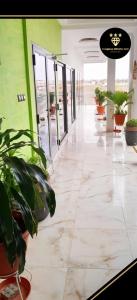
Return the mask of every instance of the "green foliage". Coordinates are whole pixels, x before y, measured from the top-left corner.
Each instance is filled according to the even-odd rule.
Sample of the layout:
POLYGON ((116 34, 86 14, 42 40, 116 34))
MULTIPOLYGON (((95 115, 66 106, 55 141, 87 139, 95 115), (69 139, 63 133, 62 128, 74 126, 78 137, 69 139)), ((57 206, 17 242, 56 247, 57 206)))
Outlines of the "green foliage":
POLYGON ((20 274, 24 270, 26 245, 22 237, 22 232, 17 221, 14 216, 13 212, 17 209, 20 213, 24 223, 24 227, 30 234, 32 238, 34 234, 37 234, 38 223, 35 214, 35 207, 40 207, 43 205, 43 199, 41 196, 41 191, 45 194, 51 218, 54 215, 56 206, 55 192, 54 191, 47 181, 47 178, 44 171, 47 165, 47 161, 43 149, 34 145, 32 138, 32 133, 29 129, 23 130, 8 129, 3 132, 0 132, 0 241, 4 244, 9 262, 13 264, 18 255, 19 261, 19 270, 20 274), (33 162, 29 162, 22 158, 18 151, 24 147, 31 147, 41 163, 42 167, 38 166, 33 162))
POLYGON ((97 86, 95 89, 95 93, 96 97, 97 97, 100 91, 100 90, 97 86))
POLYGON ((105 91, 104 94, 105 92, 105 97, 109 99, 111 99, 113 93, 110 91, 105 91))
POLYGON ((106 101, 106 92, 105 91, 101 91, 98 87, 96 87, 95 92, 98 102, 100 106, 106 101))
POLYGON ((48 172, 47 167, 43 167, 43 165, 41 161, 41 159, 37 153, 36 153, 34 154, 33 155, 33 156, 29 158, 28 162, 32 164, 34 164, 38 166, 42 169, 45 174, 46 178, 47 181, 49 177, 49 173, 48 172))
POLYGON ((113 93, 110 91, 106 92, 106 97, 113 102, 113 103, 115 107, 115 114, 127 114, 127 111, 125 109, 126 106, 133 103, 131 100, 131 98, 133 94, 133 88, 132 90, 128 92, 120 91, 116 91, 113 93))
POLYGON ((98 99, 99 105, 102 105, 106 100, 105 92, 104 91, 100 91, 98 94, 98 99))
POLYGON ((130 119, 130 120, 126 122, 126 126, 129 127, 137 127, 137 119, 130 119))

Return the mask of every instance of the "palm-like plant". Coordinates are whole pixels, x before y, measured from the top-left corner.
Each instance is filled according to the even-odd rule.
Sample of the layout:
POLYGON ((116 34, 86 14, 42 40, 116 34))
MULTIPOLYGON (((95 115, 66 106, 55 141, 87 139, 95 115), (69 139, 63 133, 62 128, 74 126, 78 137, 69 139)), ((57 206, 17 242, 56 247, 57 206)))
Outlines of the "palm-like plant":
POLYGON ((132 104, 131 98, 133 93, 133 89, 128 92, 122 91, 115 91, 114 93, 110 92, 111 91, 106 92, 106 97, 114 103, 115 109, 115 114, 127 114, 127 111, 125 109, 126 106, 130 104, 132 104))
POLYGON ((97 86, 95 89, 95 93, 96 97, 97 97, 100 91, 100 90, 97 86))
POLYGON ((100 106, 102 106, 103 102, 104 104, 106 100, 105 92, 103 91, 99 91, 98 96, 98 101, 100 106))
POLYGON ((35 207, 41 207, 43 204, 43 200, 41 196, 41 191, 45 193, 51 218, 54 214, 56 206, 55 192, 54 191, 47 181, 45 173, 42 168, 24 159, 19 152, 20 149, 26 147, 31 147, 33 150, 40 158, 44 168, 46 169, 47 165, 46 158, 42 149, 35 146, 32 140, 32 133, 29 129, 23 130, 8 129, 0 133, 0 242, 4 244, 8 259, 12 266, 18 256, 19 263, 19 270, 20 274, 24 270, 25 260, 26 244, 22 236, 22 232, 16 219, 14 216, 14 211, 18 210, 22 216, 24 227, 30 234, 32 238, 36 232, 37 235, 38 223, 35 214, 35 207))

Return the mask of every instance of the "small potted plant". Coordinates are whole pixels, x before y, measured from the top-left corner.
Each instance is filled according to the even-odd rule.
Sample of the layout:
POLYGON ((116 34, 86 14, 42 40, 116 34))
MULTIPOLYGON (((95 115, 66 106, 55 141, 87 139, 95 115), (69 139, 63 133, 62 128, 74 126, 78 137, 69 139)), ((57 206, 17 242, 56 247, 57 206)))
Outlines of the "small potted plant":
POLYGON ((108 91, 106 94, 106 97, 113 102, 115 111, 114 110, 114 115, 115 123, 116 125, 121 126, 124 124, 125 118, 127 114, 127 110, 124 108, 130 104, 132 104, 131 97, 133 93, 133 88, 132 90, 128 92, 122 91, 117 91, 113 92, 113 93, 108 91))
POLYGON ((105 112, 105 105, 102 104, 105 103, 106 99, 105 92, 104 91, 100 91, 98 94, 98 104, 97 109, 98 115, 103 115, 105 112))
POLYGON ((98 95, 100 91, 100 90, 97 86, 95 89, 95 101, 96 105, 99 105, 98 95))
POLYGON ((40 197, 44 192, 50 215, 52 217, 54 214, 56 206, 55 192, 47 181, 47 179, 41 167, 27 161, 20 152, 20 149, 26 147, 31 148, 40 158, 44 168, 46 168, 46 158, 42 148, 35 146, 32 137, 32 133, 29 129, 23 130, 8 129, 0 133, 0 276, 10 275, 18 270, 20 274, 23 272, 25 264, 25 259, 28 236, 29 235, 33 238, 34 234, 37 234, 38 228, 38 221, 35 214, 35 207, 43 207, 43 197, 40 197))
POLYGON ((130 120, 126 122, 125 132, 125 136, 127 145, 132 146, 133 146, 137 145, 137 119, 130 119, 130 120))

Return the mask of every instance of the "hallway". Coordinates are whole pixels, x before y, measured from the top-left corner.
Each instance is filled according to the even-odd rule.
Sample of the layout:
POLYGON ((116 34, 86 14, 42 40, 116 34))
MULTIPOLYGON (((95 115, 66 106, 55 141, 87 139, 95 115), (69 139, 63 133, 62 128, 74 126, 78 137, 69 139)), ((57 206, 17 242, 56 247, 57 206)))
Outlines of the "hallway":
POLYGON ((53 219, 49 217, 39 224, 39 232, 37 237, 29 241, 26 267, 32 272, 32 289, 29 300, 85 300, 93 293, 133 260, 136 256, 137 250, 137 155, 132 148, 126 146, 124 134, 105 133, 105 121, 97 121, 97 117, 95 114, 95 105, 89 106, 87 105, 80 108, 79 113, 70 133, 66 140, 54 165, 54 172, 51 178, 51 183, 56 193, 57 203, 57 208, 53 219))

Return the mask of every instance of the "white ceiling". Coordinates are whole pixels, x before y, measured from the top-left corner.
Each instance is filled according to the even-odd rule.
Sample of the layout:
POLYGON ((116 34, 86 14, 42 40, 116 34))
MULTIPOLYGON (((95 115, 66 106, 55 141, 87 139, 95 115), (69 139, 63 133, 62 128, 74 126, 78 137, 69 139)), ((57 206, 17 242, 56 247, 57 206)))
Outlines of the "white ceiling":
MULTIPOLYGON (((75 49, 75 50, 77 54, 83 62, 83 63, 98 62, 103 62, 107 59, 106 58, 103 54, 100 49, 99 43, 101 34, 106 30, 109 28, 116 27, 124 28, 128 29, 128 33, 132 32, 133 28, 137 27, 137 19, 135 18, 101 18, 81 18, 67 18, 69 19, 61 18, 63 19, 58 19, 59 22, 65 35, 69 37, 71 34, 71 48, 75 49), (97 38, 97 41, 80 42, 78 41, 82 38, 97 38), (91 52, 86 52, 88 51, 93 51, 91 52)), ((69 56, 69 51, 68 54, 69 56)))
POLYGON ((75 18, 67 18, 69 19, 61 18, 63 19, 58 19, 58 20, 61 25, 63 29, 76 29, 91 28, 95 28, 107 26, 109 25, 113 27, 116 26, 118 26, 118 24, 124 26, 134 26, 136 22, 137 25, 137 19, 133 18, 96 18, 75 18))

